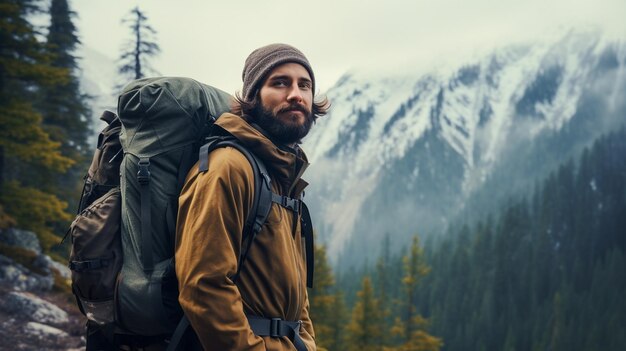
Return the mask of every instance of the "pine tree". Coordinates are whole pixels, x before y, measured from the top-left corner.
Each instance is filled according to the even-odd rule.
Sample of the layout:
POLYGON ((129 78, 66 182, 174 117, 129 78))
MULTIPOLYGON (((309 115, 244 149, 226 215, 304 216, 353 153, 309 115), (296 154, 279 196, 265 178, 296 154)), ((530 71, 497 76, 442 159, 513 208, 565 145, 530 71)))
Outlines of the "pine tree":
POLYGON ((336 296, 333 294, 332 289, 335 283, 331 268, 327 261, 326 248, 323 246, 316 246, 314 256, 314 269, 315 273, 313 287, 310 291, 309 298, 311 302, 310 309, 311 319, 315 325, 316 342, 319 347, 329 349, 332 342, 333 334, 332 323, 333 325, 333 310, 336 296))
POLYGON ((37 180, 39 175, 46 172, 59 173, 65 172, 75 161, 63 155, 60 150, 61 143, 53 141, 42 127, 42 117, 33 104, 37 96, 43 88, 69 81, 67 71, 49 65, 49 59, 44 44, 38 41, 35 28, 27 19, 28 15, 34 12, 40 12, 40 2, 35 0, 1 0, 0 5, 0 187, 2 191, 0 195, 0 218, 3 225, 16 225, 25 229, 40 230, 35 232, 44 238, 42 245, 49 249, 54 233, 51 228, 56 222, 69 220, 69 215, 64 211, 68 204, 59 200, 37 180), (25 214, 25 209, 30 212, 25 214))
POLYGON ((91 112, 87 104, 87 96, 80 91, 80 83, 77 72, 78 66, 74 52, 80 44, 72 18, 76 14, 70 10, 67 0, 52 0, 50 7, 50 24, 48 28, 47 47, 51 55, 51 65, 66 71, 68 75, 68 81, 49 87, 45 91, 43 106, 44 116, 44 123, 51 136, 62 143, 62 151, 73 159, 85 156, 90 153, 88 139, 91 134, 89 126, 89 117, 91 112))
POLYGON ((381 256, 380 256, 376 265, 377 295, 381 316, 381 331, 382 333, 380 341, 381 346, 387 346, 390 342, 390 336, 389 331, 391 324, 389 320, 391 315, 390 306, 390 296, 388 287, 392 278, 390 266, 390 237, 387 233, 383 239, 381 256))
POLYGON ((87 105, 87 96, 80 91, 80 84, 77 73, 78 67, 74 52, 79 42, 72 19, 74 13, 70 10, 67 0, 52 0, 50 7, 50 23, 47 36, 47 48, 50 55, 50 64, 65 71, 68 76, 68 80, 43 89, 40 109, 43 113, 43 126, 54 141, 60 142, 63 155, 76 161, 75 165, 62 176, 46 176, 48 182, 57 189, 56 194, 67 202, 75 202, 78 197, 81 185, 80 178, 88 166, 90 149, 88 142, 91 134, 89 118, 91 112, 87 105))
POLYGON ((357 301, 353 309, 351 321, 346 328, 348 351, 374 351, 383 350, 380 345, 381 331, 380 327, 381 317, 377 299, 375 297, 370 278, 365 276, 362 282, 362 289, 357 294, 357 301))
POLYGON ((327 349, 330 351, 338 351, 345 350, 346 335, 345 331, 348 320, 348 311, 345 303, 343 291, 338 290, 334 295, 330 318, 330 329, 331 335, 327 344, 327 349))
POLYGON ((551 337, 548 349, 555 351, 563 350, 562 343, 564 322, 563 309, 563 304, 561 294, 557 292, 554 297, 553 306, 553 311, 551 323, 551 337))
POLYGON ((160 53, 160 46, 155 42, 156 31, 148 23, 148 17, 138 7, 134 7, 126 18, 122 20, 122 24, 127 24, 132 33, 133 39, 129 40, 125 47, 120 57, 120 66, 118 71, 124 80, 128 80, 137 79, 145 77, 147 73, 156 73, 149 64, 149 59, 160 53))
POLYGON ((428 334, 427 329, 428 325, 428 321, 417 312, 417 303, 416 298, 417 292, 417 288, 420 282, 430 271, 430 267, 425 263, 423 250, 419 244, 419 238, 416 234, 413 238, 409 254, 404 257, 404 270, 405 274, 402 282, 405 292, 404 296, 405 298, 403 305, 406 314, 402 317, 397 318, 393 331, 404 339, 404 343, 400 347, 394 350, 403 351, 439 351, 443 343, 441 339, 428 334))

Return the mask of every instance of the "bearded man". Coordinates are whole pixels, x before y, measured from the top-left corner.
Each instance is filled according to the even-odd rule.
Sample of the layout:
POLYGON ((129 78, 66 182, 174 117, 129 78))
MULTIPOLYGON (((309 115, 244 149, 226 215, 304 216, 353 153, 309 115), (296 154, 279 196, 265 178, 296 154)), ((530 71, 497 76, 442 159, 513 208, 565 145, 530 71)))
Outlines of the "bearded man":
MULTIPOLYGON (((254 171, 248 159, 234 147, 224 147, 212 151, 208 156, 208 171, 200 173, 198 164, 190 171, 179 199, 176 251, 176 271, 179 282, 179 301, 204 350, 315 350, 314 330, 309 315, 309 304, 306 286, 307 270, 299 212, 273 202, 268 218, 246 254, 245 265, 239 261, 244 251, 242 233, 254 200, 254 171)), ((300 178, 309 164, 299 145, 303 137, 307 135, 316 118, 327 113, 327 100, 314 102, 315 78, 308 60, 297 48, 283 44, 272 44, 253 51, 246 60, 243 71, 243 89, 237 97, 232 112, 222 115, 215 123, 263 161, 271 180, 272 192, 288 199, 299 199, 307 183, 300 178)))

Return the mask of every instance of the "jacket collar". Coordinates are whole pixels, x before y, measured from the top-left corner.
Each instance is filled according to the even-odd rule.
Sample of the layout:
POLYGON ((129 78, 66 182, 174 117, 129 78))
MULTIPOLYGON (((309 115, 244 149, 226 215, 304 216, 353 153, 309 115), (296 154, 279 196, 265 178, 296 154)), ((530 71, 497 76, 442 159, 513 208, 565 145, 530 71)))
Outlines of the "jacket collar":
POLYGON ((303 173, 309 164, 305 154, 297 144, 294 148, 284 145, 277 145, 257 127, 248 123, 242 117, 229 113, 225 113, 218 118, 215 124, 221 127, 234 136, 247 148, 261 159, 263 160, 273 179, 280 184, 281 190, 285 195, 294 196, 298 196, 307 184, 301 177, 303 173))

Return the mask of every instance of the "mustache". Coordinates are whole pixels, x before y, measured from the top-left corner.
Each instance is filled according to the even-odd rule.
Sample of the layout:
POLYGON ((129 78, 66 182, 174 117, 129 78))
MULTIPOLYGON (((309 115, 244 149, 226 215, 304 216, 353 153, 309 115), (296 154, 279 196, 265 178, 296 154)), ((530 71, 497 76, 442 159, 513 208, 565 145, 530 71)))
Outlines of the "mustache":
POLYGON ((310 115, 310 111, 303 106, 299 105, 290 105, 280 109, 277 113, 282 113, 295 111, 299 111, 306 115, 306 116, 310 115))

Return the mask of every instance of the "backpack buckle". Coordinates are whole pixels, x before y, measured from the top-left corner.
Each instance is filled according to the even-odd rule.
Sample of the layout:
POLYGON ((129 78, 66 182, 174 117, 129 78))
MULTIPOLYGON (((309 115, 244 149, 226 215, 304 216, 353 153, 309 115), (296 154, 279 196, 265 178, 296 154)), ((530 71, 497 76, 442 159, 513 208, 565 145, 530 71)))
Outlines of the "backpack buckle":
POLYGON ((279 327, 282 320, 280 319, 282 318, 272 318, 270 321, 269 336, 275 338, 280 337, 280 329, 279 327))
POLYGON ((150 177, 150 173, 149 169, 150 163, 149 158, 141 158, 138 164, 139 166, 139 170, 137 174, 137 179, 140 184, 145 184, 149 183, 150 177))
POLYGON ((299 320, 295 323, 297 323, 297 327, 295 329, 296 333, 298 334, 302 328, 302 320, 299 320))

